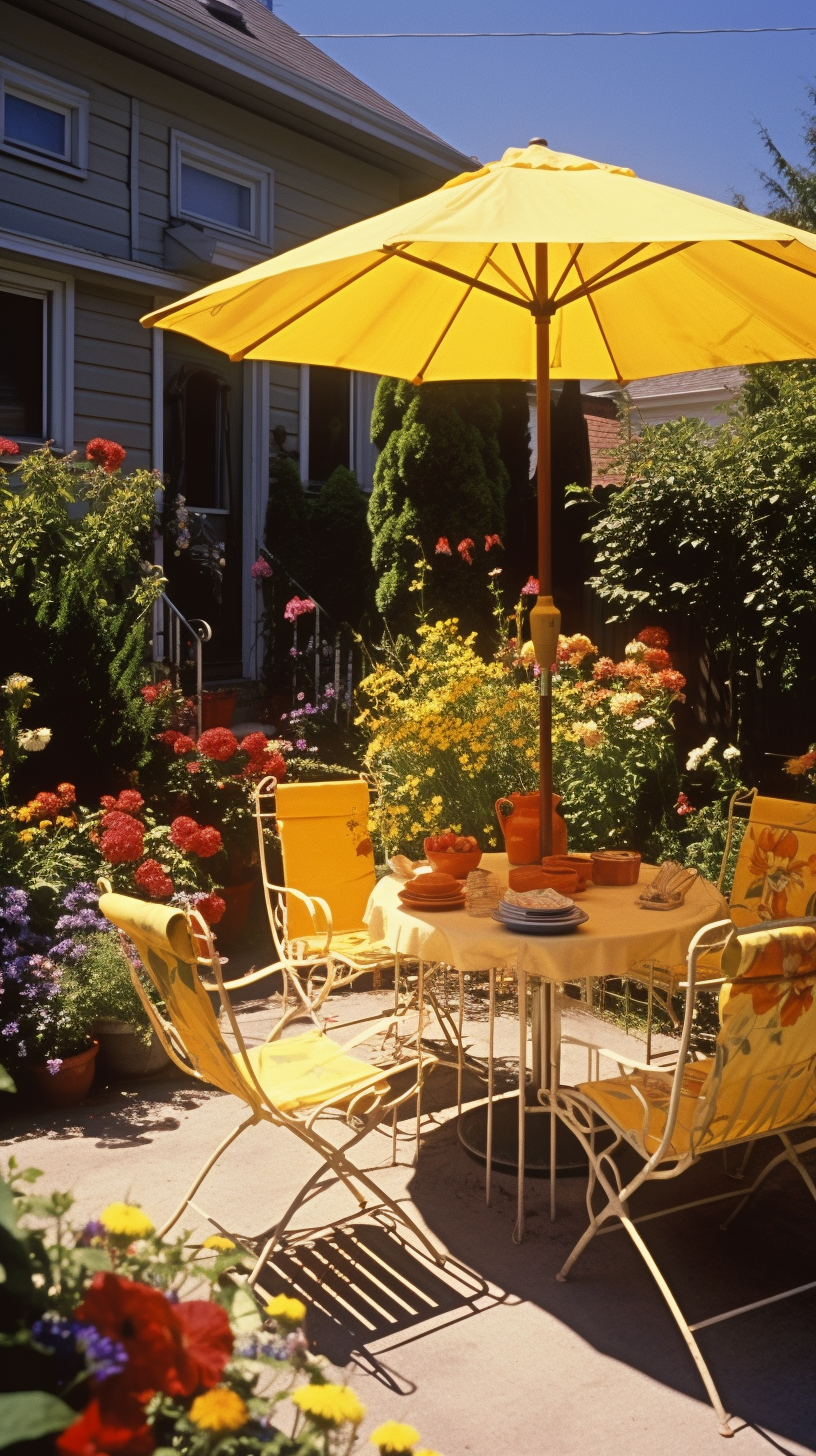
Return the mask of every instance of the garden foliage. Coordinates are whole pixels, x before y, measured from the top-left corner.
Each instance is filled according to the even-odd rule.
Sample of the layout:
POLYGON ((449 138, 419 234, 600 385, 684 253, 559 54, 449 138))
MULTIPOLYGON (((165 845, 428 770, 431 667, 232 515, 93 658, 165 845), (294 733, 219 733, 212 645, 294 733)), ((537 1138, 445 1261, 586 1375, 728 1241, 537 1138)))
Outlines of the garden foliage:
POLYGON ((54 753, 58 773, 70 773, 81 782, 101 771, 144 764, 149 753, 149 726, 137 690, 143 680, 152 606, 162 589, 161 578, 148 563, 157 479, 146 469, 123 476, 118 469, 125 452, 111 442, 97 441, 94 457, 81 463, 73 455, 59 459, 47 446, 28 455, 10 476, 0 478, 0 641, 4 643, 0 668, 10 673, 21 661, 37 681, 45 718, 61 727, 54 753))
MULTIPOLYGON (((429 557, 439 537, 446 538, 455 550, 459 542, 503 533, 509 478, 498 447, 501 412, 496 385, 489 382, 429 383, 419 388, 405 381, 383 377, 378 385, 371 425, 372 438, 380 449, 369 508, 373 563, 377 576, 376 603, 392 630, 405 631, 413 624, 413 606, 410 593, 418 540, 429 557)), ((449 570, 442 566, 430 585, 430 602, 434 615, 446 617, 455 613, 468 628, 489 625, 484 589, 489 562, 483 562, 465 579, 457 572, 454 559, 449 570)))

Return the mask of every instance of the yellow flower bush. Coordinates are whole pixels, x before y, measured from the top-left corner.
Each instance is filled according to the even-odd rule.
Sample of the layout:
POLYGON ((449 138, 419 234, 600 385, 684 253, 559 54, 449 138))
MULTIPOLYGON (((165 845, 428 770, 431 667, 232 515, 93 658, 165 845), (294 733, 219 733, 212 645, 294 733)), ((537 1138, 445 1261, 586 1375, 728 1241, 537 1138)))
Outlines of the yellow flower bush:
MULTIPOLYGON (((503 848, 494 809, 495 800, 512 791, 533 792, 537 789, 539 697, 537 673, 529 643, 524 642, 519 608, 516 638, 506 639, 490 661, 478 653, 474 635, 462 636, 457 619, 419 624, 415 648, 391 651, 359 685, 360 725, 370 736, 365 762, 377 783, 378 797, 371 816, 385 851, 421 855, 424 836, 448 826, 458 833, 475 835, 484 850, 503 848)), ((663 629, 648 627, 619 664, 603 656, 583 633, 560 638, 553 688, 554 780, 575 850, 619 845, 646 848, 649 837, 676 802, 678 783, 672 744, 672 704, 681 698, 685 680, 671 665, 663 629)))

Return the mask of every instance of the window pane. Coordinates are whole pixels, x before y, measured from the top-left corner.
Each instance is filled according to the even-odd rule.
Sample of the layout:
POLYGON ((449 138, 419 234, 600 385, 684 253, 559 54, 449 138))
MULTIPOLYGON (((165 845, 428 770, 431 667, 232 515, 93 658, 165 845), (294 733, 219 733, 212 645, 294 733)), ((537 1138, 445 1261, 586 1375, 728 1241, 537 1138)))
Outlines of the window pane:
POLYGON ((0 434, 13 438, 20 436, 44 439, 43 358, 43 300, 0 291, 0 434))
POLYGON ((252 230, 251 202, 253 193, 250 187, 184 163, 181 168, 182 192, 181 208, 183 212, 248 232, 252 230))
POLYGON ((20 145, 47 152, 63 158, 66 154, 66 117, 64 113, 11 94, 7 91, 5 95, 5 116, 4 131, 5 139, 20 145))
POLYGON ((310 371, 309 414, 309 479, 315 482, 325 482, 339 464, 349 468, 350 428, 350 375, 347 371, 321 366, 311 366, 310 371))

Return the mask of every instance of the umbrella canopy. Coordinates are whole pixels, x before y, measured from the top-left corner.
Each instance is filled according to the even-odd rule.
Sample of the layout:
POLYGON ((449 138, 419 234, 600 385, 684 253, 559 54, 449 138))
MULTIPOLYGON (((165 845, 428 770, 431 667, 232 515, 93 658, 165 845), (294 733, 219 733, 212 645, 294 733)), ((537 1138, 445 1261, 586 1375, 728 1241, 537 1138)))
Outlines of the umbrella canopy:
POLYGON ((530 616, 541 673, 541 750, 542 852, 549 852, 551 774, 550 667, 555 657, 559 620, 551 598, 549 378, 610 377, 623 380, 657 374, 816 355, 816 235, 695 195, 639 179, 629 168, 585 160, 533 142, 525 149, 509 149, 499 161, 451 180, 435 193, 329 235, 208 287, 148 315, 142 323, 187 334, 237 360, 270 360, 332 366, 406 378, 416 383, 448 379, 536 378, 538 391, 538 491, 539 601, 530 616))

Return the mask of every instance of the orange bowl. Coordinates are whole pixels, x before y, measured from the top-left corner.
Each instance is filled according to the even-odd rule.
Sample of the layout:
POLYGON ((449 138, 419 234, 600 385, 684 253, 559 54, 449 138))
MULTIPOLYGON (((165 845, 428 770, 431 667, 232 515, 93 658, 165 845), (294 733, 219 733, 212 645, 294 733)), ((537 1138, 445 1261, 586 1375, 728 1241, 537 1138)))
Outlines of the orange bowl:
POLYGON ((482 853, 480 849, 462 852, 451 851, 437 852, 427 850, 427 839, 425 845, 425 857, 435 870, 449 874, 458 879, 464 879, 470 871, 477 868, 482 857, 482 853))
POLYGON ((638 883, 641 863, 641 854, 633 851, 609 850, 592 853, 592 866, 593 880, 596 885, 631 886, 638 883))

